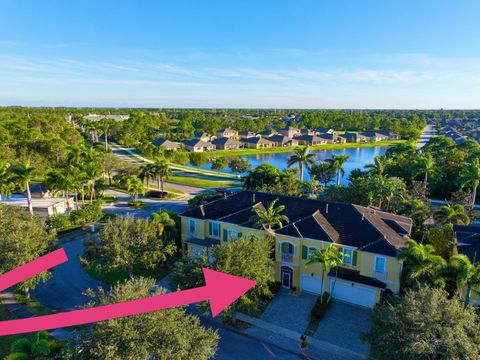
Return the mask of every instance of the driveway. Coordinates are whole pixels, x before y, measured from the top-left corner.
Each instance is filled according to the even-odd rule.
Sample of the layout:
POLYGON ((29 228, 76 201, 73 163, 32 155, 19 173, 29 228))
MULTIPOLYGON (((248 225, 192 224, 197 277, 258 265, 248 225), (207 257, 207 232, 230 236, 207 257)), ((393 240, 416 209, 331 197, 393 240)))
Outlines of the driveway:
POLYGON ((67 262, 53 268, 52 276, 47 282, 38 284, 36 288, 32 293, 32 296, 43 305, 59 311, 74 310, 88 302, 89 298, 82 294, 89 288, 96 290, 99 285, 108 289, 108 285, 101 282, 93 278, 85 271, 80 263, 79 258, 84 252, 84 247, 83 242, 89 235, 79 231, 75 231, 59 238, 59 244, 64 248, 68 258, 67 262))
POLYGON ((369 331, 371 322, 370 317, 371 310, 344 303, 334 301, 330 305, 323 319, 321 320, 318 328, 314 335, 315 338, 319 339, 367 356, 369 353, 369 345, 360 339, 360 333, 369 331))
POLYGON ((312 308, 315 303, 317 296, 303 292, 299 295, 291 295, 288 290, 282 289, 270 303, 267 308, 263 313, 260 318, 262 320, 284 328, 302 333, 306 330, 310 319, 310 313, 312 308))

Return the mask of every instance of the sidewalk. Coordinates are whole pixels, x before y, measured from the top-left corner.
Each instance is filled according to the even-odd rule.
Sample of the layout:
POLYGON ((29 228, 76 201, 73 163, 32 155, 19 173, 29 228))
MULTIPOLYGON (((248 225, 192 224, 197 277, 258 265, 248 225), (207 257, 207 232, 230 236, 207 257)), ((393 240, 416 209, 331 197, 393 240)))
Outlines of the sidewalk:
MULTIPOLYGON (((0 293, 1 302, 7 309, 10 312, 14 315, 19 319, 31 318, 35 316, 29 311, 15 299, 12 289, 7 289, 0 293)), ((63 329, 54 329, 47 332, 54 338, 61 341, 70 339, 74 337, 74 333, 67 331, 63 329)))

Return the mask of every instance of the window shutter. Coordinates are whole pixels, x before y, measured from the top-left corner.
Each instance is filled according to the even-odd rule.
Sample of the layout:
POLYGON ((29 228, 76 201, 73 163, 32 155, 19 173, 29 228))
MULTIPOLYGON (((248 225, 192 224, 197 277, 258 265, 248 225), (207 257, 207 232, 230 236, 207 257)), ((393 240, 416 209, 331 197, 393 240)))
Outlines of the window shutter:
POLYGON ((242 235, 244 235, 240 232, 239 232, 237 237, 240 238, 242 238, 242 235))
POLYGON ((213 223, 209 222, 209 235, 212 235, 212 224, 213 223))
POLYGON ((308 250, 306 246, 302 246, 302 259, 307 259, 308 250))
POLYGON ((352 261, 352 265, 355 266, 357 265, 357 252, 355 249, 353 252, 352 261))
POLYGON ((223 241, 227 242, 225 241, 227 241, 227 235, 228 237, 227 233, 227 230, 225 229, 223 229, 223 241))

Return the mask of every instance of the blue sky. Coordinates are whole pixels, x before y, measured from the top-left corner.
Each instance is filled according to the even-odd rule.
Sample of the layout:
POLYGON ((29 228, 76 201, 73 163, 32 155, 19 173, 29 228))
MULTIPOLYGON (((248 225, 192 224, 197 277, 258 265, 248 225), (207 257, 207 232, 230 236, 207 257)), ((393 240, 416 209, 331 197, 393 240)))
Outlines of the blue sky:
POLYGON ((241 0, 101 1, 11 1, 0 0, 0 105, 199 107, 349 108, 480 108, 480 2, 476 0, 310 0, 241 0))

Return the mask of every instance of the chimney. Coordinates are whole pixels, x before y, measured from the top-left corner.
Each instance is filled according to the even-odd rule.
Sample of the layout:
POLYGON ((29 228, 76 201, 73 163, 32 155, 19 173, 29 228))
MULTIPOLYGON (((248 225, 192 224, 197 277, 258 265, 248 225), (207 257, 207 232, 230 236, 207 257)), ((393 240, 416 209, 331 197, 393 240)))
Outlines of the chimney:
POLYGON ((326 212, 328 215, 329 206, 328 202, 326 205, 326 212))

